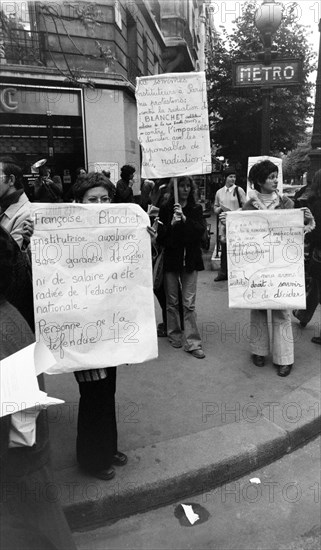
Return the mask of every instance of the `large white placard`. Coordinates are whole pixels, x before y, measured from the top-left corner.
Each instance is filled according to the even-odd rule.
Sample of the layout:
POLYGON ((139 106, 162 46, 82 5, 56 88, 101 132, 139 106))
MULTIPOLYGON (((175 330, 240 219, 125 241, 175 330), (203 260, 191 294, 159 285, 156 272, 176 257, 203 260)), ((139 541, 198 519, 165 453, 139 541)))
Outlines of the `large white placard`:
POLYGON ((184 175, 206 174, 212 172, 208 116, 206 81, 204 72, 189 72, 187 73, 171 73, 146 77, 137 78, 136 96, 138 115, 138 137, 141 144, 143 153, 142 170, 142 178, 155 178, 174 177, 184 175))
POLYGON ((229 307, 234 308, 267 309, 305 309, 304 255, 303 212, 295 209, 281 210, 243 211, 228 212, 226 218, 228 265, 229 307))
POLYGON ((35 224, 35 231, 32 240, 32 256, 36 334, 37 340, 42 340, 55 356, 57 363, 49 372, 62 372, 119 365, 125 363, 140 363, 157 357, 157 340, 153 292, 150 236, 145 228, 149 225, 149 216, 136 204, 119 205, 67 204, 33 204, 32 208, 35 224))

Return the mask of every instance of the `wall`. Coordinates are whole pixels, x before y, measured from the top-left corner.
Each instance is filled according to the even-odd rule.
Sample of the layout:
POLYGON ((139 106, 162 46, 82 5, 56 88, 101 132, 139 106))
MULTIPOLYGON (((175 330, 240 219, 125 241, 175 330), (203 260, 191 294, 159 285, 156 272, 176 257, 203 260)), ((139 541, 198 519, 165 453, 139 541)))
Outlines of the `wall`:
MULTIPOLYGON (((86 93, 85 106, 85 124, 87 136, 87 144, 88 164, 89 170, 94 170, 94 163, 115 162, 119 163, 119 170, 123 164, 133 164, 139 172, 139 149, 137 138, 136 105, 134 99, 130 98, 124 91, 120 90, 93 90, 92 98, 86 93)), ((138 183, 134 188, 134 195, 139 193, 138 183)))

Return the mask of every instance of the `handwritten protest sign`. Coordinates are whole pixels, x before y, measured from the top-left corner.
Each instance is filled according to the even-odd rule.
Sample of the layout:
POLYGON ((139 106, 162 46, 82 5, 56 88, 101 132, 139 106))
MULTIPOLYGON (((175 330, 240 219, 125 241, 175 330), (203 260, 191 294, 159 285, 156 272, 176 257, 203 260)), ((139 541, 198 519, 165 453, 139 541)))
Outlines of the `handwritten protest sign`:
POLYGON ((146 77, 137 78, 136 96, 138 113, 138 136, 143 150, 142 173, 143 178, 159 178, 210 173, 212 169, 208 117, 206 82, 204 72, 190 73, 171 73, 146 77))
POLYGON ((32 256, 36 334, 37 340, 42 340, 55 356, 57 363, 49 372, 64 372, 118 365, 124 363, 139 363, 157 357, 157 340, 153 298, 150 237, 146 229, 149 224, 149 216, 136 204, 119 205, 67 204, 33 204, 32 208, 35 224, 35 231, 32 240, 32 256))
POLYGON ((271 211, 244 211, 228 212, 226 221, 229 282, 229 307, 234 308, 267 309, 305 309, 304 253, 303 244, 303 212, 299 210, 275 210, 271 211))

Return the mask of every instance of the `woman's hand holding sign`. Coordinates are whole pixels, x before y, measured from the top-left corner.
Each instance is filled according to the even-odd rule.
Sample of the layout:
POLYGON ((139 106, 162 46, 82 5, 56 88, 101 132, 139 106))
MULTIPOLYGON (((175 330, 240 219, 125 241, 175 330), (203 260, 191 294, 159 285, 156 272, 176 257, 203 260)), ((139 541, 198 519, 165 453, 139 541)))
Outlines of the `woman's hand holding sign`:
POLYGON ((181 222, 185 223, 186 222, 186 218, 184 214, 183 215, 182 207, 179 203, 175 203, 174 206, 174 213, 171 224, 174 225, 181 222))

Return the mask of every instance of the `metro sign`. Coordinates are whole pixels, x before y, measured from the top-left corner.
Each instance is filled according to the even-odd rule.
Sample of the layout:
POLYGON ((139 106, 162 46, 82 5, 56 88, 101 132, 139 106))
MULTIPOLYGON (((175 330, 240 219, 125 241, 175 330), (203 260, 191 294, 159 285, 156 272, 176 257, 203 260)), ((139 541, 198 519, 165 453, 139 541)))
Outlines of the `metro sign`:
POLYGON ((233 87, 252 87, 273 86, 286 87, 290 85, 299 85, 302 81, 302 61, 297 59, 284 59, 275 61, 268 65, 255 61, 233 63, 233 87))

